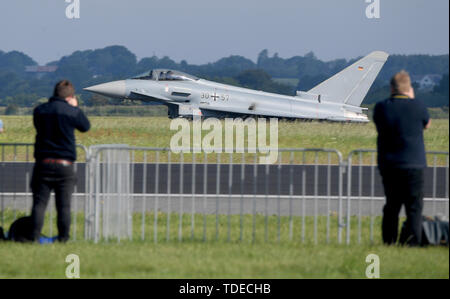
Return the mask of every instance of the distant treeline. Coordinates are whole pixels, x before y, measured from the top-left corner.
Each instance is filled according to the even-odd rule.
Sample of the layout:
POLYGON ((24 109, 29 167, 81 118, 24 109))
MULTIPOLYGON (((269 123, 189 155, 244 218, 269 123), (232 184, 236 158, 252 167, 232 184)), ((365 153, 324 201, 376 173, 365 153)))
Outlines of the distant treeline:
MULTIPOLYGON (((164 117, 168 115, 167 107, 163 105, 106 105, 104 106, 81 106, 80 108, 89 116, 118 116, 141 117, 164 116, 164 117)), ((6 107, 0 107, 0 115, 27 115, 31 116, 33 112, 34 107, 23 107, 10 106, 6 107)))
MULTIPOLYGON (((137 60, 136 56, 123 46, 112 46, 101 49, 81 51, 77 51, 56 61, 46 64, 59 67, 55 72, 38 74, 26 72, 26 66, 37 66, 36 62, 25 54, 15 51, 7 53, 0 51, 0 106, 32 107, 45 100, 52 92, 55 82, 63 78, 71 80, 74 84, 84 105, 89 106, 114 105, 121 104, 116 101, 92 95, 82 91, 84 87, 109 81, 128 78, 155 68, 166 68, 180 70, 209 80, 266 91, 290 95, 294 95, 296 90, 307 90, 326 79, 360 58, 360 56, 351 60, 339 59, 325 62, 320 60, 311 52, 303 56, 296 56, 286 59, 279 57, 277 53, 270 56, 268 50, 261 51, 256 62, 241 56, 235 55, 220 59, 216 62, 200 65, 193 65, 184 60, 178 63, 167 57, 159 58, 155 56, 137 60)), ((416 94, 430 107, 448 107, 449 99, 449 55, 391 55, 379 75, 362 105, 369 106, 389 95, 389 79, 395 72, 404 69, 416 77, 432 74, 442 76, 442 80, 433 89, 416 94)))

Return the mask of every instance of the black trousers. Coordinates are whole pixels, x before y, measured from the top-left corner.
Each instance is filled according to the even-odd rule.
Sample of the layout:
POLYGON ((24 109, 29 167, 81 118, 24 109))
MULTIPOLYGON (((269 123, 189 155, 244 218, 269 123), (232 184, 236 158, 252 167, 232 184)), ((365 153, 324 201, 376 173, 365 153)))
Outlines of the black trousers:
POLYGON ((49 200, 52 189, 55 194, 55 199, 57 214, 58 240, 65 243, 69 238, 71 217, 70 213, 71 209, 71 198, 76 180, 73 165, 66 165, 50 163, 45 163, 37 162, 34 167, 31 184, 33 195, 33 204, 31 213, 33 228, 33 240, 38 241, 43 227, 46 208, 49 200))
POLYGON ((393 168, 389 169, 380 169, 386 197, 386 203, 383 210, 382 231, 383 242, 386 244, 393 244, 397 242, 398 234, 398 227, 399 215, 402 205, 405 205, 406 217, 406 231, 407 235, 406 240, 407 244, 413 246, 417 246, 421 244, 422 228, 423 192, 423 186, 424 182, 423 173, 423 169, 408 169, 393 168))

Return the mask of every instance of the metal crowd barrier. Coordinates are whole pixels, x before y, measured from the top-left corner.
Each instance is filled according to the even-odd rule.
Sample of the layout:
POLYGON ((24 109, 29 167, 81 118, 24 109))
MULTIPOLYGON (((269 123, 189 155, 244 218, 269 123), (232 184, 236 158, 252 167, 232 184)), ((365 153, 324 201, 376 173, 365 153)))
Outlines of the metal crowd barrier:
MULTIPOLYGON (((118 196, 107 191, 118 183, 117 178, 127 176, 120 172, 114 177, 108 170, 115 168, 105 162, 114 152, 128 150, 130 155, 130 173, 133 213, 141 213, 140 226, 140 239, 145 240, 148 212, 152 213, 153 241, 158 242, 158 234, 161 234, 158 213, 162 211, 165 216, 165 240, 171 240, 173 233, 179 241, 186 238, 194 240, 194 231, 200 229, 200 239, 205 241, 209 238, 217 240, 222 232, 227 241, 232 241, 231 224, 233 215, 238 217, 239 232, 234 239, 243 241, 246 229, 250 230, 249 239, 256 241, 257 217, 261 217, 263 229, 261 233, 266 242, 269 238, 269 218, 276 217, 274 236, 276 240, 280 240, 281 223, 282 218, 288 221, 287 232, 289 240, 296 238, 306 242, 306 218, 311 217, 312 241, 317 244, 319 238, 318 227, 318 215, 326 216, 326 227, 325 236, 326 242, 330 241, 331 216, 333 205, 337 221, 334 226, 339 230, 337 237, 340 243, 342 232, 342 155, 335 149, 279 149, 278 154, 278 163, 271 165, 262 165, 258 163, 258 155, 254 153, 192 153, 174 154, 167 148, 126 147, 120 146, 98 146, 91 150, 90 167, 91 190, 88 215, 87 238, 97 241, 108 236, 109 226, 104 220, 108 212, 102 205, 118 196), (211 236, 207 234, 208 215, 214 216, 213 224, 214 232, 211 236), (174 214, 179 218, 177 230, 172 232, 171 223, 174 214), (183 227, 185 215, 190 217, 189 230, 185 231, 183 227), (251 217, 250 228, 244 227, 246 215, 251 217), (195 224, 199 215, 202 217, 200 227, 195 224), (305 160, 309 154, 310 164, 305 160), (300 223, 294 222, 295 217, 300 223), (222 215, 227 219, 222 221, 222 215)), ((128 232, 118 238, 131 238, 132 233, 128 232)), ((128 201, 128 194, 124 194, 122 201, 128 201)))
MULTIPOLYGON (((383 189, 376 165, 376 150, 353 150, 345 161, 339 151, 332 149, 279 149, 277 162, 271 165, 259 164, 259 153, 240 152, 236 150, 231 153, 173 153, 167 148, 131 147, 120 145, 107 145, 93 146, 87 149, 79 144, 80 162, 75 165, 78 178, 72 204, 72 238, 95 241, 131 239, 157 242, 174 240, 271 241, 278 242, 282 240, 314 243, 375 242, 374 227, 378 226, 384 202, 383 189)), ((31 193, 29 187, 33 162, 32 153, 33 144, 0 144, 0 181, 1 227, 15 219, 19 213, 31 211, 31 193)), ((425 212, 432 216, 439 213, 448 218, 448 152, 427 152, 429 167, 426 171, 425 198, 425 212)), ((54 223, 54 200, 50 200, 46 223, 54 223)), ((55 235, 53 225, 49 225, 46 234, 55 235)))
MULTIPOLYGON (((357 234, 354 241, 361 243, 363 238, 362 231, 363 225, 362 223, 363 213, 370 217, 369 229, 370 233, 369 236, 370 242, 374 242, 374 210, 381 211, 385 200, 382 183, 379 176, 377 176, 376 150, 370 149, 358 149, 350 152, 346 161, 347 167, 346 183, 347 190, 346 199, 346 243, 349 244, 351 240, 352 217, 356 217, 354 222, 357 227, 357 234), (369 211, 363 212, 363 202, 369 202, 369 211), (368 176, 370 184, 363 183, 368 176), (375 209, 375 203, 379 206, 375 209)), ((429 167, 425 169, 424 177, 425 181, 424 192, 424 209, 423 214, 431 217, 438 216, 448 220, 449 214, 449 181, 449 153, 440 151, 429 151, 426 153, 429 167), (437 162, 439 157, 440 161, 440 167, 437 162)))

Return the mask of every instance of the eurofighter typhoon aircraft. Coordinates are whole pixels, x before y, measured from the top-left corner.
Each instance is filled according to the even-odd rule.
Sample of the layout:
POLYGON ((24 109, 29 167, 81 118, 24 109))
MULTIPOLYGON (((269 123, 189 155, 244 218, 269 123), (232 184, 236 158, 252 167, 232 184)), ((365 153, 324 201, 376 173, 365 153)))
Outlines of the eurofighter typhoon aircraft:
POLYGON ((174 70, 156 69, 130 79, 110 82, 89 87, 85 90, 109 97, 159 103, 168 106, 168 113, 170 118, 183 117, 191 118, 195 116, 224 118, 225 117, 271 117, 293 119, 309 119, 350 122, 368 122, 368 118, 360 105, 388 57, 387 52, 375 51, 308 91, 297 91, 296 96, 288 96, 227 85, 209 81, 174 70))

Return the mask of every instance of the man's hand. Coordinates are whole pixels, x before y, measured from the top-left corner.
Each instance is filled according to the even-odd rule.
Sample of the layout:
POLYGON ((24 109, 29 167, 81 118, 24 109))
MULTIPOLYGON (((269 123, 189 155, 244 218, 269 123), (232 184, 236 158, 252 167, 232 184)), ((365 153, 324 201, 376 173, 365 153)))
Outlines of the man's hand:
POLYGON ((414 89, 411 87, 409 91, 406 93, 404 94, 407 96, 411 99, 414 99, 415 97, 414 89))
POLYGON ((67 97, 66 100, 68 103, 70 105, 74 107, 77 107, 78 106, 78 102, 75 96, 73 97, 67 97))

